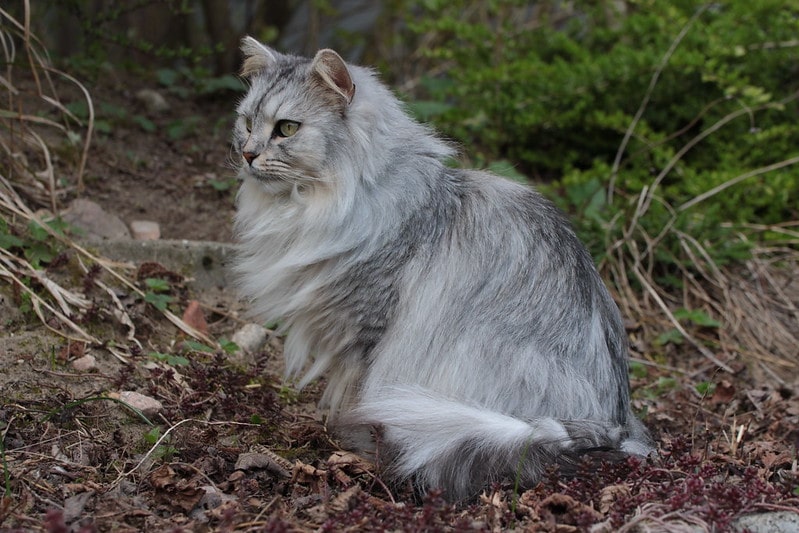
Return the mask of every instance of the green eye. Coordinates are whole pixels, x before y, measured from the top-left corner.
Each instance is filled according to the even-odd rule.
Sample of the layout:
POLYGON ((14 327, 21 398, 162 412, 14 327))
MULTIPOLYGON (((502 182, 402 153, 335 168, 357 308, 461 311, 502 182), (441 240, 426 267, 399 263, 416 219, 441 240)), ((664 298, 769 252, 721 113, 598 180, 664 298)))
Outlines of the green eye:
POLYGON ((276 124, 275 133, 277 136, 284 137, 290 137, 294 135, 298 130, 300 126, 300 123, 293 121, 285 120, 281 120, 276 124))
POLYGON ((252 131, 252 121, 251 117, 244 117, 245 123, 245 127, 248 133, 252 131))

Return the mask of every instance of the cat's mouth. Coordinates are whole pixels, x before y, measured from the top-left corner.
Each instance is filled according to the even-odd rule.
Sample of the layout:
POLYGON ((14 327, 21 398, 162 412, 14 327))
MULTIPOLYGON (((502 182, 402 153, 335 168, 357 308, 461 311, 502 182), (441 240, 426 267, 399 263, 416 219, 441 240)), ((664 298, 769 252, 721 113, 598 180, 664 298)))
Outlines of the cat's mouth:
POLYGON ((250 165, 244 165, 245 171, 254 178, 260 181, 273 183, 274 182, 288 182, 292 183, 318 181, 304 170, 290 165, 282 161, 276 160, 268 160, 261 162, 256 160, 250 165))
POLYGON ((274 181, 293 181, 300 177, 294 168, 281 161, 275 160, 260 161, 256 160, 251 164, 243 166, 248 174, 261 181, 273 182, 274 181))

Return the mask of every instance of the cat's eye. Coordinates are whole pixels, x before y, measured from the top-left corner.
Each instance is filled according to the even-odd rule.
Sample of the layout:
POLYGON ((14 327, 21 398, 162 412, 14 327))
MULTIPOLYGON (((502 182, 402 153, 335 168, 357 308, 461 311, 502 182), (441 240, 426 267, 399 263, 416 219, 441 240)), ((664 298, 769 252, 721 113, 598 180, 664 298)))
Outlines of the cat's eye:
POLYGON ((294 135, 298 130, 301 124, 298 122, 287 120, 281 120, 277 122, 274 133, 276 136, 283 137, 290 137, 294 135))
POLYGON ((245 122, 244 122, 247 133, 252 131, 252 118, 250 117, 244 117, 245 122))

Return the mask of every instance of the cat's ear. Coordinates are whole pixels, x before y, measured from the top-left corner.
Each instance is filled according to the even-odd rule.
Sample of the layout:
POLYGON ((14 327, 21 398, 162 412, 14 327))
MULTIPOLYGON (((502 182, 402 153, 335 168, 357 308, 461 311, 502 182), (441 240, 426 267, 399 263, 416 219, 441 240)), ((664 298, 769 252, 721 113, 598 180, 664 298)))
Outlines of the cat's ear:
POLYGON ((243 77, 249 77, 256 73, 270 68, 276 64, 278 60, 277 58, 278 54, 270 48, 264 45, 252 37, 246 35, 241 42, 241 50, 244 56, 244 60, 240 74, 243 77))
POLYGON ((341 57, 334 51, 330 49, 324 49, 317 52, 312 64, 312 69, 323 81, 327 85, 346 100, 347 104, 351 103, 355 93, 355 86, 345 63, 341 57))

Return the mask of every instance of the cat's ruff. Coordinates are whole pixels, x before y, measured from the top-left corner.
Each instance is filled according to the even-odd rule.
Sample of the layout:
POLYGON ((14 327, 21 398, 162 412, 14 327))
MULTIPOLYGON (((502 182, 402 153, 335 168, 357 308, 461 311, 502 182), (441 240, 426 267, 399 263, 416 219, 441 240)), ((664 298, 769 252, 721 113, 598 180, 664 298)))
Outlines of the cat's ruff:
POLYGON ((489 483, 518 477, 526 485, 534 483, 550 463, 571 466, 585 453, 597 450, 644 455, 652 450, 649 437, 629 408, 626 337, 621 318, 590 257, 560 212, 537 192, 485 172, 451 169, 444 164, 454 149, 407 115, 400 103, 369 69, 346 64, 334 51, 322 50, 312 59, 280 54, 251 38, 243 40, 244 74, 251 87, 239 105, 233 146, 242 156, 236 230, 242 246, 237 268, 241 289, 262 321, 280 323, 286 334, 285 353, 288 375, 303 375, 301 385, 326 374, 329 384, 322 398, 340 435, 368 447, 362 438, 373 427, 379 432, 380 457, 396 479, 412 479, 424 487, 441 487, 452 500, 472 496, 489 483))

